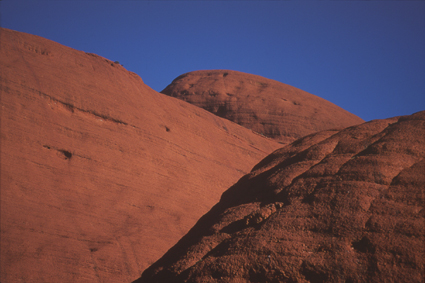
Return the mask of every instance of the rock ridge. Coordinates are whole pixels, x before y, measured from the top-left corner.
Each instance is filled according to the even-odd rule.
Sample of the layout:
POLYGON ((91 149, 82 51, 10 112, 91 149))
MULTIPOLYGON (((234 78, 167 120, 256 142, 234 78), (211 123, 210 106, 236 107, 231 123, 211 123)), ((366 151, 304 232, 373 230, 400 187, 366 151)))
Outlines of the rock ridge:
POLYGON ((222 195, 221 200, 171 249, 159 260, 144 272, 138 282, 362 282, 422 282, 424 271, 424 231, 425 145, 423 141, 425 134, 425 110, 412 115, 372 121, 340 130, 324 131, 306 136, 274 152, 263 160, 222 195))

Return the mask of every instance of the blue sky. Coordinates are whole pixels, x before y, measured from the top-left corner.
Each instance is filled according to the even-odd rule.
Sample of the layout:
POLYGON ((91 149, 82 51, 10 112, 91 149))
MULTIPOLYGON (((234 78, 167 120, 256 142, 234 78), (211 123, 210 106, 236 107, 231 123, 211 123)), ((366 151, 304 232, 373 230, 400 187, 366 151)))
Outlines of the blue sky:
POLYGON ((211 69, 230 69, 259 75, 294 86, 328 100, 366 120, 379 119, 409 114, 425 109, 425 2, 421 1, 102 1, 64 1, 40 1, 2 0, 0 6, 2 27, 41 36, 78 50, 95 53, 114 61, 119 61, 127 69, 140 75, 146 84, 159 92, 176 77, 188 71, 211 69))

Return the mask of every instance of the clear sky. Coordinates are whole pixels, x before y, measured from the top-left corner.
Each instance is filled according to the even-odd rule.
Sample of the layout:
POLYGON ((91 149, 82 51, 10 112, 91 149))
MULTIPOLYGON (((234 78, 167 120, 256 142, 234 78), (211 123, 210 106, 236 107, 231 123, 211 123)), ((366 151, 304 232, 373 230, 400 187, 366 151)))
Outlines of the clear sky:
POLYGON ((294 86, 328 100, 366 120, 378 119, 409 114, 425 109, 425 1, 117 1, 74 1, 2 0, 0 6, 2 27, 41 36, 78 50, 95 53, 114 61, 119 61, 127 69, 140 75, 146 84, 159 92, 175 78, 188 71, 211 69, 230 69, 259 75, 294 86))

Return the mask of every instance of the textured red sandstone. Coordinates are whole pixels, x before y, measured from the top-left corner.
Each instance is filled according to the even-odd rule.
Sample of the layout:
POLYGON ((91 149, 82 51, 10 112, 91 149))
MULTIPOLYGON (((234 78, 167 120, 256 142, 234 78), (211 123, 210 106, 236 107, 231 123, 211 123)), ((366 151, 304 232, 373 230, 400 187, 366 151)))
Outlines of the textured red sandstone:
POLYGON ((184 100, 207 110, 219 116, 237 123, 254 131, 275 139, 286 144, 304 136, 318 131, 339 128, 343 128, 364 122, 362 119, 321 98, 291 86, 259 76, 230 70, 205 70, 191 72, 181 75, 165 88, 162 93, 184 100))
POLYGON ((195 224, 196 220, 215 204, 224 190, 233 184, 256 163, 279 146, 277 142, 259 136, 240 126, 187 103, 156 92, 144 84, 140 77, 126 70, 120 65, 96 55, 74 50, 40 37, 0 28, 1 152, 1 282, 129 282, 139 277, 141 272, 161 256, 195 224))
POLYGON ((220 202, 201 218, 188 234, 184 237, 158 261, 145 271, 137 282, 372 282, 423 282, 424 278, 425 156, 425 110, 409 116, 373 121, 339 131, 325 131, 307 136, 273 153, 262 161, 247 175, 222 195, 220 202))

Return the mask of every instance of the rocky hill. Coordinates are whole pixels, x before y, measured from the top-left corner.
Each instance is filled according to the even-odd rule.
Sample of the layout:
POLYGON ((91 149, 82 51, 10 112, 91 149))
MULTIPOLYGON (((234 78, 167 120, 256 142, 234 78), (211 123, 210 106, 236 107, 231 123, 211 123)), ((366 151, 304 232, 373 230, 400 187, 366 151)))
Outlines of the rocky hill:
POLYGON ((149 283, 154 282, 423 282, 424 278, 425 158, 425 110, 413 115, 373 121, 339 131, 333 130, 312 134, 274 152, 259 163, 253 170, 223 194, 220 201, 171 249, 158 261, 145 271, 137 282, 149 283))
POLYGON ((0 28, 1 154, 1 242, 0 282, 129 282, 139 277, 143 270, 155 261, 185 234, 195 222, 217 202, 222 192, 251 170, 253 165, 279 147, 278 143, 187 103, 161 94, 146 86, 138 75, 126 70, 119 64, 94 54, 78 51, 40 37, 0 28))
POLYGON ((188 102, 205 109, 221 117, 228 119, 254 131, 286 144, 304 136, 319 131, 339 128, 343 128, 364 122, 362 119, 346 111, 332 103, 321 98, 296 88, 279 82, 259 76, 230 70, 206 70, 186 73, 178 77, 161 92, 165 94, 188 102))

